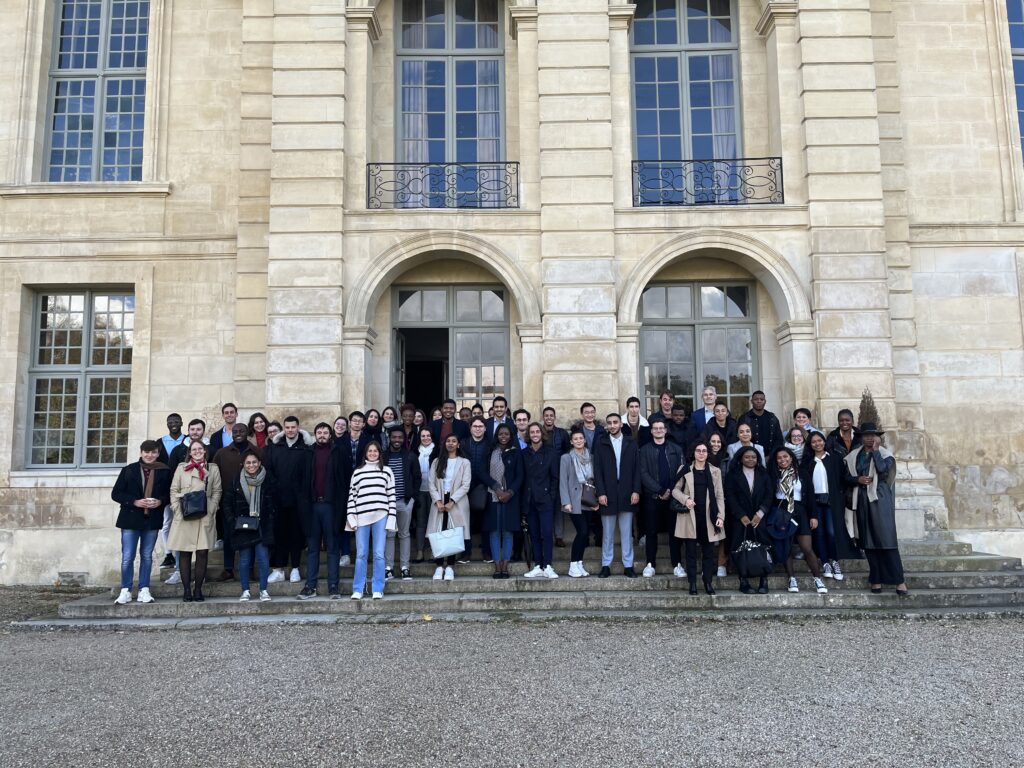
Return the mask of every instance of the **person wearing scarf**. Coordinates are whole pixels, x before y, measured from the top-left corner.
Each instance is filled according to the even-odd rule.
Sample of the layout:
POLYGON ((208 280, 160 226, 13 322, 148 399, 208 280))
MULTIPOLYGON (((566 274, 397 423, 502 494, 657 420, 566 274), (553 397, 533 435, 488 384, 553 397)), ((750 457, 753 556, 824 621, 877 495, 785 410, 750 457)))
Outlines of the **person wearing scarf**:
POLYGON ((154 601, 149 588, 152 569, 153 550, 163 525, 163 509, 170 501, 171 474, 167 465, 159 461, 160 445, 156 440, 145 440, 140 447, 140 460, 122 468, 110 496, 121 507, 115 524, 121 531, 121 590, 115 602, 122 605, 131 602, 136 550, 139 555, 138 602, 149 603, 154 601))
POLYGON ((207 448, 201 442, 195 441, 189 445, 188 457, 175 470, 170 490, 170 500, 174 515, 168 542, 170 549, 180 552, 180 567, 184 602, 201 602, 205 599, 202 590, 207 568, 208 553, 216 540, 216 517, 222 495, 222 485, 220 472, 217 466, 207 461, 207 448), (185 494, 198 491, 206 491, 206 515, 186 521, 182 513, 182 498, 185 494), (196 552, 196 569, 193 595, 192 574, 192 552, 196 552))
POLYGON ((259 581, 260 601, 269 601, 268 584, 270 569, 270 552, 274 542, 274 506, 272 482, 257 453, 250 452, 245 455, 240 473, 235 477, 225 497, 224 510, 224 524, 234 538, 235 548, 239 555, 239 578, 241 589, 240 602, 247 602, 250 598, 249 582, 253 559, 256 563, 259 581), (248 528, 238 528, 240 518, 254 518, 243 522, 248 528))
POLYGON ((774 497, 773 508, 765 522, 767 533, 773 542, 776 562, 784 562, 789 581, 788 592, 799 592, 791 554, 794 537, 814 578, 815 590, 822 595, 828 591, 821 577, 820 564, 813 551, 812 535, 818 524, 818 517, 814 502, 813 483, 809 477, 801 477, 799 460, 791 449, 783 447, 776 450, 769 462, 769 475, 774 497))
POLYGON ((513 543, 513 533, 521 531, 520 512, 520 497, 524 475, 524 471, 518 441, 513 439, 512 430, 508 423, 501 422, 496 429, 492 448, 489 456, 487 476, 483 479, 489 490, 489 503, 482 520, 482 530, 489 534, 490 550, 495 562, 494 579, 508 579, 513 543))
POLYGON ((725 503, 721 471, 707 460, 710 452, 707 441, 700 440, 693 446, 693 461, 689 469, 680 468, 680 473, 672 491, 672 497, 678 502, 676 523, 674 536, 684 540, 686 567, 690 595, 696 595, 697 551, 699 545, 702 562, 702 577, 705 590, 708 595, 714 595, 713 579, 716 573, 716 563, 715 550, 717 543, 725 539, 724 521, 725 503))
MULTIPOLYGON (((585 484, 594 487, 594 469, 592 456, 586 445, 586 436, 581 426, 574 426, 570 434, 571 450, 560 458, 559 485, 560 502, 565 512, 569 514, 576 532, 571 548, 571 560, 568 575, 573 578, 586 577, 590 575, 583 567, 583 559, 589 536, 588 517, 597 508, 584 505, 582 498, 585 484)), ((596 487, 592 490, 596 495, 596 487)))

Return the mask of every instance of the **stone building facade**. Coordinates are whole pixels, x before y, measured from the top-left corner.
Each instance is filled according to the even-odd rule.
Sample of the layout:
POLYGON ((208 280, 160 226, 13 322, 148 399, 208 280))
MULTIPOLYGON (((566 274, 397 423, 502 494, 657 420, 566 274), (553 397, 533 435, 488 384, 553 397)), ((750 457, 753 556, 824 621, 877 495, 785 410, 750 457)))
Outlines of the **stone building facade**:
POLYGON ((468 402, 502 393, 531 410, 553 404, 566 422, 585 398, 609 412, 634 393, 648 400, 667 382, 690 403, 706 381, 716 382, 735 410, 759 387, 780 416, 806 405, 826 427, 869 386, 901 459, 902 532, 918 538, 945 528, 1013 548, 1024 528, 1024 351, 1022 327, 1024 184, 1014 60, 1024 49, 1021 0, 379 0, 5 0, 0 9, 0 208, 0 470, 0 583, 49 582, 73 574, 98 583, 114 573, 118 548, 109 493, 116 468, 173 411, 218 425, 220 403, 311 421, 416 396, 427 404, 443 391, 468 402))

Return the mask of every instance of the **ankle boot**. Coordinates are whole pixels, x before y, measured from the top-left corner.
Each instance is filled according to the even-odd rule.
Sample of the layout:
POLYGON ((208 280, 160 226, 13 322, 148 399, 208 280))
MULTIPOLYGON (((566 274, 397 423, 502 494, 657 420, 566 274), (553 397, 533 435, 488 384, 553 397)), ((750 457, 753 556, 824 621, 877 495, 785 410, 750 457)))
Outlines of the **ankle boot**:
POLYGON ((689 595, 697 595, 698 593, 696 582, 696 578, 689 578, 689 595))
POLYGON ((741 593, 746 594, 750 594, 754 591, 749 582, 747 578, 741 578, 739 588, 741 593))
POLYGON ((715 595, 716 593, 711 580, 704 581, 704 586, 706 594, 711 595, 715 595))
POLYGON ((202 590, 203 585, 202 582, 196 582, 194 589, 194 593, 193 600, 196 602, 205 602, 205 597, 202 590))
POLYGON ((501 568, 501 561, 495 561, 494 572, 492 578, 495 579, 502 579, 501 568))
POLYGON ((762 576, 759 581, 758 594, 767 594, 768 592, 767 577, 762 576))
POLYGON ((191 585, 186 582, 183 586, 183 602, 193 602, 193 597, 192 592, 191 585))

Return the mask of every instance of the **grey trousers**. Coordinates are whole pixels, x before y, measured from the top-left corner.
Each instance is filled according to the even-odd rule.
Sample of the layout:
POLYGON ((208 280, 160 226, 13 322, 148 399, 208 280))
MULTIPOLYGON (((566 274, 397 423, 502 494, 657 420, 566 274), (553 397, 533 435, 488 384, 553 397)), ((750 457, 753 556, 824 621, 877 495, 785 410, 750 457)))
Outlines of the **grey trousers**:
POLYGON ((560 539, 564 538, 565 523, 567 515, 561 505, 557 505, 554 511, 554 518, 553 529, 555 538, 560 539))
POLYGON ((621 513, 608 515, 602 514, 602 567, 611 565, 614 558, 614 546, 616 526, 619 530, 622 553, 622 562, 624 567, 629 568, 633 566, 634 560, 632 533, 633 520, 634 514, 630 512, 619 512, 621 513))
POLYGON ((390 569, 394 569, 395 542, 396 534, 399 544, 400 568, 409 568, 411 544, 410 531, 413 510, 416 500, 414 496, 410 501, 397 500, 396 505, 397 531, 388 531, 385 546, 385 566, 390 569))

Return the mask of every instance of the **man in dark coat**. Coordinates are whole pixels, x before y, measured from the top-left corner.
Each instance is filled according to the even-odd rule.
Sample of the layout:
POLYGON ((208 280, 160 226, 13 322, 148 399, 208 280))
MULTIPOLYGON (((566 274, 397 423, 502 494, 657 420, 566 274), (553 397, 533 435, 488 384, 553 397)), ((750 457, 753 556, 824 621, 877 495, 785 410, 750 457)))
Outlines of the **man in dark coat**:
MULTIPOLYGON (((330 492, 336 515, 340 515, 341 524, 339 534, 340 565, 346 566, 351 563, 352 534, 344 529, 349 485, 352 473, 362 460, 366 447, 374 438, 370 430, 365 429, 365 414, 360 411, 352 411, 348 417, 348 430, 335 441, 332 451, 331 464, 331 488, 330 492)), ((418 436, 413 451, 418 446, 418 436)))
POLYGON ((534 422, 527 427, 528 446, 522 453, 524 475, 523 496, 524 510, 533 547, 535 567, 525 574, 525 578, 558 578, 552 566, 553 556, 554 512, 558 505, 559 482, 558 478, 560 457, 553 447, 544 442, 543 429, 539 423, 534 422))
POLYGON ((310 467, 310 503, 305 509, 304 528, 306 534, 307 566, 306 584, 297 597, 301 601, 317 596, 321 546, 325 549, 327 557, 327 583, 329 598, 336 600, 340 599, 339 548, 340 521, 331 498, 331 461, 333 450, 334 432, 332 426, 322 421, 315 426, 310 467))
POLYGON ((779 420, 773 413, 765 409, 766 397, 763 391, 757 390, 751 396, 751 409, 739 418, 738 424, 746 424, 751 427, 752 435, 752 442, 762 446, 765 457, 771 456, 777 448, 782 447, 784 440, 779 420))
POLYGON ((610 574, 610 566, 614 557, 615 530, 617 525, 620 535, 624 575, 631 578, 637 576, 633 568, 632 523, 639 504, 641 485, 639 463, 639 452, 635 441, 621 432, 621 417, 615 412, 606 417, 604 434, 595 440, 593 456, 595 475, 595 482, 602 521, 602 568, 598 577, 607 578, 610 574))
MULTIPOLYGON (((652 441, 639 449, 640 474, 643 493, 642 504, 642 529, 645 539, 646 564, 642 576, 650 578, 656 574, 655 568, 658 546, 658 531, 662 522, 674 518, 670 510, 671 492, 679 469, 683 462, 683 452, 681 447, 667 439, 667 429, 665 421, 659 416, 653 417, 649 427, 652 441)), ((682 560, 677 539, 670 534, 669 539, 673 552, 673 566, 680 564, 682 560)))
MULTIPOLYGON (((568 431, 556 425, 556 411, 552 406, 546 406, 542 412, 542 425, 545 442, 551 446, 559 457, 567 453, 571 448, 568 431)), ((560 504, 556 504, 554 515, 554 534, 556 547, 564 547, 564 530, 566 515, 560 504)))
POLYGON ((271 560, 272 571, 269 582, 285 581, 284 570, 291 566, 289 580, 295 584, 301 580, 300 572, 301 554, 306 544, 303 528, 303 522, 311 501, 312 436, 300 429, 298 417, 289 416, 284 420, 283 431, 275 436, 265 452, 264 465, 274 481, 275 503, 275 545, 271 560))
MULTIPOLYGON (((481 531, 481 551, 485 562, 491 562, 489 537, 482 530, 481 523, 490 498, 488 493, 489 463, 494 440, 487 436, 486 421, 480 416, 470 419, 470 438, 461 441, 461 447, 471 465, 472 477, 469 499, 471 520, 470 531, 481 531)), ((459 556, 459 562, 470 562, 472 552, 472 539, 465 539, 465 552, 459 556)))
MULTIPOLYGON (((229 488, 240 475, 245 456, 254 452, 259 459, 262 454, 248 438, 248 429, 245 424, 237 422, 232 427, 232 441, 214 453, 212 462, 218 466, 224 488, 229 488)), ((225 511, 223 503, 217 511, 217 523, 218 539, 223 540, 223 569, 217 580, 223 582, 235 579, 234 570, 235 550, 232 540, 232 532, 225 523, 225 511)))
POLYGON ((461 441, 470 438, 469 425, 456 417, 456 402, 450 398, 441 403, 442 418, 431 422, 430 429, 434 445, 443 446, 445 440, 449 434, 453 434, 461 441))

